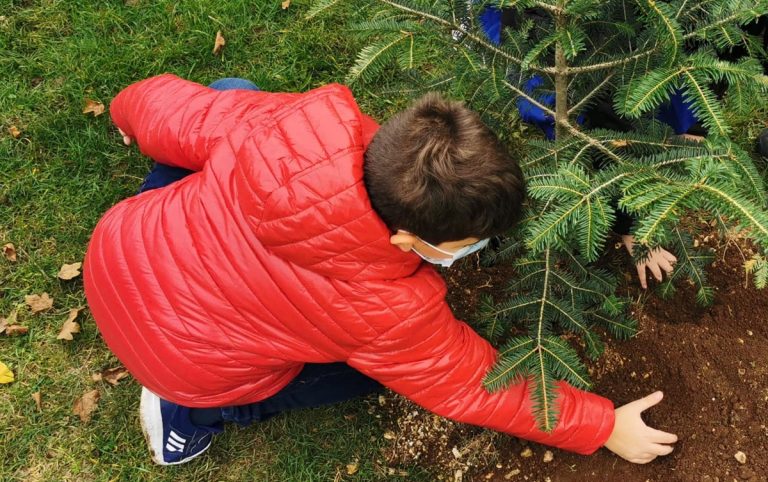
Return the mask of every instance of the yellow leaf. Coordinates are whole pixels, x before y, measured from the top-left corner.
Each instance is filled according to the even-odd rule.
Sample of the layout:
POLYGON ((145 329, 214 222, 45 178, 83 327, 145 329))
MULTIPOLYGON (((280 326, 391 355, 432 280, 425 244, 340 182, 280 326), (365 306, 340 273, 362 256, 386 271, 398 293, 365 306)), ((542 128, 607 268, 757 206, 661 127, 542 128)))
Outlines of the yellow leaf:
POLYGON ((21 134, 21 132, 15 125, 11 125, 8 129, 9 134, 14 138, 19 138, 21 134))
POLYGON ((17 262, 17 256, 16 252, 15 247, 12 243, 8 243, 3 245, 2 249, 4 257, 8 260, 12 262, 17 262))
POLYGON ((221 32, 222 31, 217 31, 215 40, 214 44, 213 53, 214 55, 218 55, 221 51, 226 43, 226 42, 221 32))
POLYGON ((284 10, 290 7, 291 1, 292 0, 286 0, 282 2, 282 9, 284 10))
POLYGON ((41 394, 39 391, 32 394, 32 397, 35 402, 37 410, 40 412, 42 411, 41 398, 41 394))
POLYGON ((2 362, 0 362, 0 384, 5 384, 10 383, 14 381, 14 375, 12 371, 2 362))
POLYGON ((80 269, 82 266, 82 262, 77 262, 72 264, 63 264, 58 273, 58 278, 65 280, 70 280, 80 275, 81 273, 80 269))
POLYGON ((81 309, 70 309, 68 317, 65 321, 57 338, 58 339, 72 341, 74 333, 80 333, 80 325, 74 321, 78 314, 81 309))
POLYGON ((105 106, 100 102, 89 99, 86 99, 86 104, 82 112, 84 114, 93 113, 94 117, 98 116, 103 114, 105 110, 105 106))
POLYGON ((349 475, 353 475, 358 472, 359 466, 357 462, 356 462, 351 463, 346 465, 347 474, 349 475))
POLYGON ((31 308, 32 313, 36 313, 42 311, 50 309, 53 305, 53 300, 46 291, 41 295, 29 295, 25 296, 25 301, 27 305, 31 308))

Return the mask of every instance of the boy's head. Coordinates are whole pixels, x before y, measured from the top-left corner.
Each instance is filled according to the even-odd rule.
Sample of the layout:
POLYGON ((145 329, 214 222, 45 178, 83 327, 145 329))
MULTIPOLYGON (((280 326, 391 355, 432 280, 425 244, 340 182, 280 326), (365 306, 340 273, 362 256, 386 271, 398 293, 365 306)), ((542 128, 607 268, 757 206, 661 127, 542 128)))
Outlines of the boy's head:
POLYGON ((416 247, 418 252, 439 258, 447 257, 431 249, 436 246, 444 251, 454 252, 479 240, 504 233, 519 219, 525 195, 525 185, 519 165, 509 154, 492 131, 483 123, 478 115, 459 102, 446 100, 435 92, 424 96, 407 109, 395 115, 381 126, 365 153, 364 180, 373 207, 390 229, 396 232, 391 241, 405 251, 416 247))

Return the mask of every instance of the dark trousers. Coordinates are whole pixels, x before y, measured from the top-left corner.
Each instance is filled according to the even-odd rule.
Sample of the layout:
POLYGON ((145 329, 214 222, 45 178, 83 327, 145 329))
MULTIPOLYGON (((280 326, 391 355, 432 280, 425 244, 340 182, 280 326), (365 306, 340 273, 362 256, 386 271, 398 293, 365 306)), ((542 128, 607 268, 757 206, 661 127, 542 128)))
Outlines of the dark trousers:
MULTIPOLYGON (((383 388, 378 382, 360 373, 344 363, 327 363, 323 364, 306 364, 301 372, 286 386, 276 394, 262 401, 247 405, 222 407, 213 409, 191 409, 192 422, 199 425, 212 425, 223 420, 245 425, 258 421, 263 421, 281 413, 292 409, 316 407, 344 401, 378 391, 383 388)), ((155 163, 142 185, 139 192, 164 187, 189 175, 194 171, 155 163)), ((259 90, 255 85, 245 79, 227 78, 212 83, 210 87, 219 90, 238 89, 259 90)))

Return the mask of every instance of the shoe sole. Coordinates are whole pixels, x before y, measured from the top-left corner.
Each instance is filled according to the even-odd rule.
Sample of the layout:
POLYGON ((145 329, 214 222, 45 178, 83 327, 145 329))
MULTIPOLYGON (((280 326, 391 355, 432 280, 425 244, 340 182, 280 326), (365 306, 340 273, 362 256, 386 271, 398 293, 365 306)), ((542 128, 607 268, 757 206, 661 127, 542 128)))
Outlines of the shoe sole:
POLYGON ((162 459, 163 449, 163 428, 160 405, 160 398, 147 389, 143 387, 140 402, 140 421, 143 434, 150 452, 151 458, 154 463, 162 466, 184 464, 194 459, 204 453, 210 446, 210 444, 199 452, 185 459, 175 462, 167 462, 162 459))

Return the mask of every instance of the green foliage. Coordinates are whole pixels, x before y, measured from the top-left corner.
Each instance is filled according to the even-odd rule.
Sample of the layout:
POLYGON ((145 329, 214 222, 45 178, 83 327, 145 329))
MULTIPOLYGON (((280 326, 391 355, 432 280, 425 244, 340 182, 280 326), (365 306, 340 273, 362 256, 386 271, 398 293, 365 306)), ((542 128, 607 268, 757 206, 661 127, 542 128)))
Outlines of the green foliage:
MULTIPOLYGON (((529 198, 524 218, 498 252, 487 261, 511 260, 516 269, 509 299, 496 303, 489 299, 482 302, 481 317, 486 337, 505 342, 498 363, 485 379, 488 390, 500 390, 511 383, 530 382, 532 400, 542 430, 551 430, 556 423, 554 380, 562 379, 582 388, 589 388, 587 373, 569 341, 576 339, 589 357, 598 357, 603 348, 600 332, 626 339, 637 331, 637 322, 627 316, 628 300, 616 296, 617 279, 594 265, 605 251, 618 208, 628 211, 637 221, 633 227, 635 260, 641 260, 662 245, 678 256, 674 272, 657 288, 662 296, 672 296, 677 282, 687 280, 695 284, 699 304, 711 303, 713 295, 705 270, 713 255, 694 246, 688 215, 700 211, 723 220, 721 229, 744 230, 761 247, 768 250, 768 217, 764 182, 750 155, 732 141, 734 120, 768 101, 768 80, 759 61, 766 59, 762 46, 739 27, 768 12, 768 0, 657 0, 486 1, 368 0, 388 22, 368 25, 369 43, 352 72, 356 79, 369 80, 396 64, 418 73, 418 82, 462 98, 522 154, 520 163, 527 177, 529 198), (674 93, 680 93, 709 132, 706 142, 694 143, 677 138, 653 118, 656 112, 674 93), (557 120, 557 142, 531 140, 524 146, 511 134, 520 128, 514 111, 517 99, 526 99, 557 120), (588 131, 578 126, 577 117, 598 98, 611 98, 617 112, 637 126, 631 133, 596 130, 588 131), (519 21, 516 28, 507 28, 501 46, 486 39, 476 19, 486 5, 513 8, 519 21), (721 60, 717 54, 736 47, 745 48, 748 57, 733 61, 721 60), (555 108, 538 104, 542 93, 568 99, 555 108), (524 83, 535 73, 545 84, 534 92, 525 91, 524 83), (419 43, 430 41, 431 50, 418 50, 419 43), (715 95, 714 85, 725 88, 724 95, 715 95), (413 22, 418 26, 399 27, 400 22, 413 22), (442 37, 426 36, 442 31, 442 37)), ((765 285, 768 275, 765 258, 759 255, 748 266, 759 285, 765 285)))

